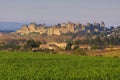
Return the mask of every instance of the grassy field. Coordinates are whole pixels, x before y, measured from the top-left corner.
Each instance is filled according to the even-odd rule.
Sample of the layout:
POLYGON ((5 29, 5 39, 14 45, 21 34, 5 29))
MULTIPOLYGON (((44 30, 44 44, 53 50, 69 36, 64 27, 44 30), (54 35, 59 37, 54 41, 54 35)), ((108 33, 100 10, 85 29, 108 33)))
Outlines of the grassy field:
POLYGON ((0 79, 3 80, 120 80, 120 58, 99 57, 93 57, 81 56, 69 55, 65 55, 61 54, 61 55, 56 54, 52 54, 34 53, 30 53, 10 52, 5 52, 1 51, 0 54, 0 79))

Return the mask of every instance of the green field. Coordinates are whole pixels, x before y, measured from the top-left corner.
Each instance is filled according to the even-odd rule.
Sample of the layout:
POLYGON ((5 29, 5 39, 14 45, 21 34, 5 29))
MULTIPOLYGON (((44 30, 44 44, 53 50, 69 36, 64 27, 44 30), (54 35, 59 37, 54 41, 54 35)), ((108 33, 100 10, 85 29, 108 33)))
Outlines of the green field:
POLYGON ((32 52, 27 53, 13 52, 5 52, 1 51, 0 54, 0 79, 3 80, 120 80, 120 58, 99 57, 94 57, 80 56, 72 55, 54 54, 32 53, 32 52))

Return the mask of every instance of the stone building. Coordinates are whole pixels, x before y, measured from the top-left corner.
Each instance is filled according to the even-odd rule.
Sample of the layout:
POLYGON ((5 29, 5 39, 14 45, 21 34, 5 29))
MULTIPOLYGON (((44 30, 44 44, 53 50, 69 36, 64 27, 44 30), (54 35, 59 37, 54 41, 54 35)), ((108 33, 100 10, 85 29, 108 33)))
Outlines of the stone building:
POLYGON ((65 49, 67 45, 67 43, 65 42, 50 42, 47 44, 51 45, 49 44, 53 44, 64 50, 65 50, 65 49))
POLYGON ((60 49, 65 50, 65 49, 67 45, 67 43, 63 42, 58 42, 60 43, 56 42, 50 42, 46 44, 41 44, 39 47, 40 49, 45 50, 45 49, 54 50, 60 49))

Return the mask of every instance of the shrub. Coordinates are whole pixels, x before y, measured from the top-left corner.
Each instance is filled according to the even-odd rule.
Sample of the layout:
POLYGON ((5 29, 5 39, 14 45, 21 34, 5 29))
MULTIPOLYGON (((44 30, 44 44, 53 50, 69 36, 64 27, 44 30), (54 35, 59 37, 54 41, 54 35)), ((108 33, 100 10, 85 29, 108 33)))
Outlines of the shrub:
POLYGON ((72 44, 70 43, 68 43, 65 49, 66 50, 71 50, 71 48, 72 44))
POLYGON ((75 50, 74 49, 73 54, 80 55, 86 55, 86 53, 84 49, 79 49, 79 48, 75 50))

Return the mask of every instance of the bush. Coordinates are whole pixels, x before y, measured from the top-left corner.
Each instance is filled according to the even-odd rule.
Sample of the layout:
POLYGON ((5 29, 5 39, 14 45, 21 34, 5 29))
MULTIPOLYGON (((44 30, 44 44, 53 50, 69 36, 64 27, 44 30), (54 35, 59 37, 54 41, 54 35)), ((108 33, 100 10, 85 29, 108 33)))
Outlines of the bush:
POLYGON ((84 49, 77 49, 73 51, 73 54, 80 55, 86 55, 86 53, 84 49))
POLYGON ((42 43, 39 41, 35 41, 31 39, 29 40, 28 40, 24 46, 24 48, 30 49, 31 51, 32 48, 39 47, 39 45, 42 43))

